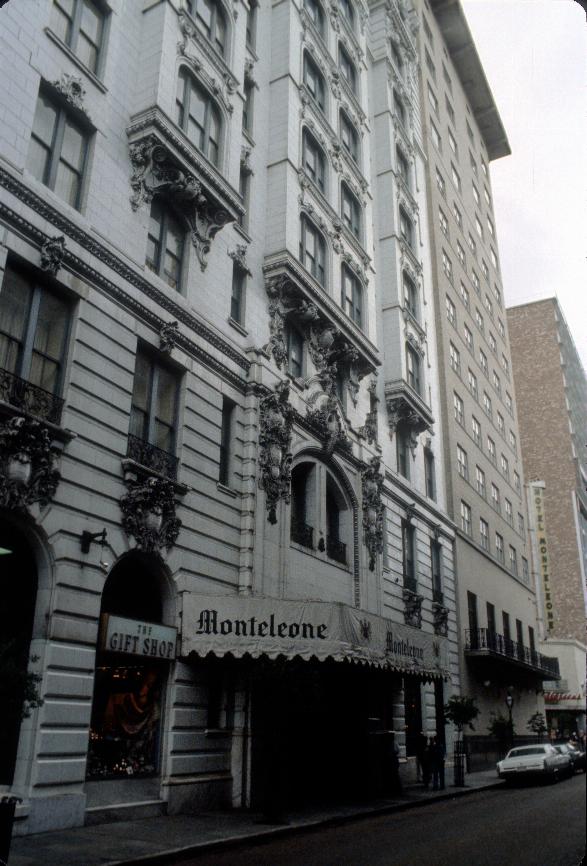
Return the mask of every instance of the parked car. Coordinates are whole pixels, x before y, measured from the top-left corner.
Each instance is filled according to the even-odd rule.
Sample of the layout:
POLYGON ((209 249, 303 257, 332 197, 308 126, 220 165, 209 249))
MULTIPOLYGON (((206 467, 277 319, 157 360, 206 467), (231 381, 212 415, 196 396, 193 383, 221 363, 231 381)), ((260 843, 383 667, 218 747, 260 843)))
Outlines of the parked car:
POLYGON ((576 771, 581 771, 586 772, 586 754, 573 746, 569 743, 557 744, 553 747, 560 753, 558 754, 568 755, 572 763, 573 773, 576 771))
POLYGON ((570 776, 574 773, 571 757, 567 754, 560 754, 550 743, 516 747, 510 750, 504 759, 497 763, 497 771, 499 778, 508 781, 526 778, 539 778, 548 779, 554 782, 565 776, 570 776))

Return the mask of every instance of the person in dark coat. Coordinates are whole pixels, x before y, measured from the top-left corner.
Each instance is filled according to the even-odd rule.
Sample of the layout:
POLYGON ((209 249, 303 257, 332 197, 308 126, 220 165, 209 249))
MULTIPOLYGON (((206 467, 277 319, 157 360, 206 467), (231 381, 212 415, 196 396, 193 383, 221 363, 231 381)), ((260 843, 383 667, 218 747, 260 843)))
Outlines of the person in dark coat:
POLYGON ((444 748, 438 737, 434 737, 431 742, 429 749, 430 770, 432 776, 433 790, 444 790, 445 786, 445 759, 444 748))
POLYGON ((416 751, 417 773, 417 781, 425 781, 424 776, 424 766, 423 757, 425 761, 425 756, 427 752, 428 742, 427 738, 423 731, 421 731, 416 738, 416 751))

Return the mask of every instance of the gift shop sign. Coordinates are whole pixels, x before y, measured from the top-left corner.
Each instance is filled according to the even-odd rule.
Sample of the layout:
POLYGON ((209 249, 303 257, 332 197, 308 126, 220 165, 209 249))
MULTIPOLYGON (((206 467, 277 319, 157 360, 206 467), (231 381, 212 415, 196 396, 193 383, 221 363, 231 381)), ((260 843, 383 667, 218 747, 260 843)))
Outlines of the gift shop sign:
POLYGON ((139 657, 169 661, 175 659, 177 647, 177 629, 159 624, 124 618, 106 613, 102 618, 100 648, 104 650, 139 657))

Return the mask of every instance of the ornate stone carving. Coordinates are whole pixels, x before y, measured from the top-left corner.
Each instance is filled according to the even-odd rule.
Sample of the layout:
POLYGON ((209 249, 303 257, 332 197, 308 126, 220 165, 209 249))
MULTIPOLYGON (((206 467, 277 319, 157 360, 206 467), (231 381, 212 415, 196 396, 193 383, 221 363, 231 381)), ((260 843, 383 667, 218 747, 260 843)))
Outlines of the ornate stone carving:
POLYGON ((167 479, 152 476, 135 480, 127 480, 128 493, 123 496, 120 502, 122 514, 122 526, 127 535, 135 538, 137 548, 144 552, 159 553, 162 548, 170 549, 177 540, 182 521, 176 516, 175 490, 173 482, 167 479))
POLYGON ((340 404, 335 392, 333 382, 329 382, 326 390, 315 395, 314 402, 318 405, 314 408, 308 407, 306 416, 312 424, 317 435, 322 439, 324 449, 327 454, 331 454, 337 446, 349 451, 352 446, 346 430, 346 425, 340 409, 340 404), (319 404, 317 398, 322 400, 319 404))
POLYGON ((252 146, 248 145, 242 145, 241 150, 240 165, 243 171, 248 174, 254 174, 250 165, 250 158, 252 151, 252 146))
POLYGON ((417 628, 421 628, 422 620, 422 608, 423 596, 422 596, 407 589, 403 589, 402 597, 404 604, 404 620, 405 624, 417 628))
POLYGON ((289 503, 290 499, 291 468, 292 458, 290 449, 294 411, 289 401, 289 383, 281 380, 276 386, 274 392, 260 400, 259 464, 260 468, 259 487, 265 491, 269 522, 274 525, 277 521, 277 506, 280 500, 289 503))
POLYGON ((165 147, 160 144, 154 136, 147 136, 142 142, 130 146, 129 150, 133 171, 131 182, 133 193, 131 197, 131 205, 134 211, 144 202, 150 203, 155 195, 163 195, 171 201, 179 212, 183 214, 190 229, 192 242, 199 260, 202 272, 207 268, 207 257, 213 239, 218 231, 234 218, 226 210, 218 206, 207 194, 205 189, 195 176, 184 171, 176 165, 165 147))
POLYGON ((207 87, 223 104, 226 110, 232 114, 234 108, 228 97, 235 93, 237 88, 237 80, 225 63, 211 48, 210 42, 201 35, 193 22, 183 9, 179 14, 179 23, 183 39, 177 44, 177 53, 185 60, 207 87), (219 75, 219 81, 210 75, 204 67, 201 59, 203 55, 215 68, 219 75), (188 43, 190 39, 196 43, 198 54, 194 56, 187 51, 188 43))
POLYGON ((379 399, 377 395, 377 379, 373 378, 368 388, 370 407, 366 417, 365 423, 360 431, 370 444, 376 444, 378 440, 378 411, 379 399))
POLYGON ((54 466, 54 459, 51 447, 51 439, 48 428, 42 423, 23 416, 15 416, 0 425, 0 506, 14 511, 25 512, 30 505, 37 502, 43 507, 47 505, 55 494, 61 476, 54 466))
POLYGON ((284 275, 267 281, 266 290, 269 297, 269 315, 270 339, 264 350, 272 355, 279 369, 287 364, 287 351, 285 333, 286 316, 291 312, 295 312, 299 321, 305 325, 318 318, 318 311, 315 305, 303 299, 297 299, 291 296, 288 291, 288 280, 284 275))
POLYGON ((237 244, 234 250, 228 251, 228 256, 237 264, 239 268, 250 276, 251 272, 247 264, 246 256, 248 248, 247 248, 246 244, 237 244))
POLYGON ((66 248, 65 240, 64 236, 56 236, 44 241, 40 249, 40 266, 42 270, 54 276, 56 275, 61 265, 66 248))
POLYGON ((172 348, 177 344, 177 339, 179 335, 179 328, 177 320, 163 324, 159 332, 160 346, 160 351, 167 353, 171 352, 172 348))
POLYGON ((388 397, 386 399, 386 403, 388 418, 388 425, 390 438, 393 439, 399 425, 404 424, 408 430, 409 434, 409 446, 413 457, 415 458, 420 433, 429 428, 428 422, 417 412, 410 406, 409 402, 400 396, 388 397))
POLYGON ((448 634, 448 618, 449 610, 443 604, 433 603, 432 607, 434 632, 438 635, 445 636, 448 634))
POLYGON ((377 555, 383 553, 384 531, 383 521, 384 509, 382 498, 382 489, 384 481, 384 477, 381 471, 381 460, 374 456, 362 474, 363 514, 364 541, 369 553, 369 570, 374 572, 377 555))
POLYGON ((85 107, 84 103, 86 92, 83 86, 81 76, 72 75, 67 73, 62 73, 59 80, 53 81, 52 84, 72 107, 82 112, 88 117, 88 113, 85 107))

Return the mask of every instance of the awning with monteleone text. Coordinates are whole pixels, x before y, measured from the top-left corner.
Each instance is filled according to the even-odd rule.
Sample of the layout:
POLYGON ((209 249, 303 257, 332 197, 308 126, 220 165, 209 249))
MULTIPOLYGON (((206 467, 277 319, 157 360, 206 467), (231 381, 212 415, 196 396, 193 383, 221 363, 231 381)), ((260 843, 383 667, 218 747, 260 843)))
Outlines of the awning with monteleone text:
POLYGON ((266 656, 270 658, 279 657, 357 662, 428 678, 449 678, 448 639, 339 603, 283 600, 265 597, 207 596, 185 593, 183 597, 181 656, 185 658, 193 654, 203 658, 210 653, 220 657, 229 654, 237 658, 266 656))

